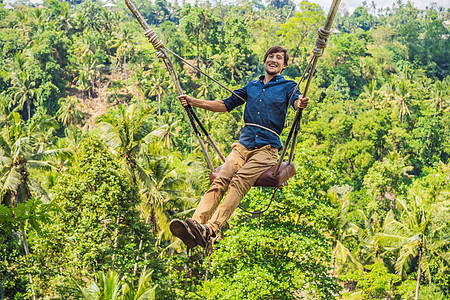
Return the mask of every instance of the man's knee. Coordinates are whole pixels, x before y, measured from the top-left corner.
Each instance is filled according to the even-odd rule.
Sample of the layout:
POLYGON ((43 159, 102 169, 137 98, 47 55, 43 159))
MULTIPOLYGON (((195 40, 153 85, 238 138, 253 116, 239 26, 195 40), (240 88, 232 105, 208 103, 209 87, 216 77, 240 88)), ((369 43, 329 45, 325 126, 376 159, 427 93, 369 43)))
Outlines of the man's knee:
POLYGON ((240 174, 236 174, 232 179, 229 185, 229 186, 228 190, 233 189, 237 191, 238 193, 242 194, 246 194, 253 184, 253 182, 249 180, 249 179, 239 175, 240 174))

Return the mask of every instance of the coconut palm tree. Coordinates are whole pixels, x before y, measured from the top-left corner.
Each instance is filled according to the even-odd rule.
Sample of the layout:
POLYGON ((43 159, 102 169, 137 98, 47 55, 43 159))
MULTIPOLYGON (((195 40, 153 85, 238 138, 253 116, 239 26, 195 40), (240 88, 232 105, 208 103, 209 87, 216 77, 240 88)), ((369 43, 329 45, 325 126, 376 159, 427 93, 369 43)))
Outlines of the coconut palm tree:
POLYGON ((100 74, 97 72, 98 68, 103 67, 103 65, 99 63, 98 59, 93 56, 94 55, 86 54, 82 56, 81 63, 78 67, 79 75, 75 79, 82 89, 84 91, 88 91, 89 98, 93 96, 96 78, 100 74))
POLYGON ((384 96, 383 99, 380 104, 381 108, 387 107, 386 106, 386 105, 393 102, 398 79, 396 75, 395 74, 391 74, 388 78, 388 79, 383 85, 380 89, 380 93, 384 96))
MULTIPOLYGON (((32 192, 40 193, 42 189, 38 188, 39 183, 31 177, 30 170, 48 170, 53 167, 52 162, 59 157, 71 157, 71 151, 66 149, 51 149, 47 150, 43 149, 39 141, 40 131, 44 131, 57 126, 54 121, 44 119, 34 123, 25 124, 18 113, 12 113, 9 118, 7 126, 3 128, 0 138, 0 168, 1 184, 0 194, 4 202, 14 206, 18 203, 22 203, 31 197, 32 192)), ((46 196, 41 194, 39 196, 46 196)))
POLYGON ((101 139, 122 162, 127 169, 134 184, 138 184, 141 182, 146 182, 150 180, 149 176, 143 169, 138 158, 145 143, 150 141, 155 135, 147 129, 145 122, 151 113, 149 109, 145 108, 138 110, 134 104, 127 108, 120 106, 111 114, 100 117, 97 124, 101 139))
MULTIPOLYGON (((32 197, 32 193, 39 196, 44 199, 48 200, 48 197, 40 185, 38 181, 33 178, 30 172, 32 170, 47 170, 52 168, 51 161, 58 157, 70 155, 70 151, 63 149, 40 150, 36 146, 36 135, 39 131, 57 125, 49 120, 41 120, 27 124, 23 121, 18 113, 12 113, 9 118, 8 122, 1 132, 0 139, 0 196, 1 202, 10 207, 15 207, 20 203, 24 203, 32 197)), ((26 257, 30 256, 25 229, 23 227, 21 230, 23 245, 26 257)), ((30 283, 34 282, 29 274, 30 283)))
POLYGON ((338 199, 335 193, 329 193, 329 197, 332 201, 338 205, 338 207, 333 216, 333 218, 329 225, 331 240, 332 238, 333 261, 332 265, 331 274, 335 276, 336 268, 336 259, 340 260, 341 264, 345 265, 348 259, 355 266, 359 269, 363 269, 362 265, 354 256, 350 251, 343 243, 345 239, 352 235, 352 232, 348 229, 350 229, 350 224, 348 217, 348 211, 349 205, 348 194, 342 199, 338 199))
POLYGON ((431 87, 431 91, 430 98, 427 102, 434 110, 434 116, 441 113, 450 111, 450 94, 449 90, 450 86, 450 76, 448 76, 441 81, 436 81, 431 87))
POLYGON ((128 78, 126 65, 127 61, 127 56, 128 52, 133 51, 134 47, 133 37, 133 32, 130 28, 125 26, 121 26, 117 32, 115 37, 113 40, 113 44, 110 48, 117 48, 116 53, 118 61, 120 61, 120 58, 123 57, 122 64, 124 74, 126 82, 126 86, 128 86, 128 78))
POLYGON ((379 104, 378 102, 379 100, 379 91, 377 88, 377 81, 373 78, 370 83, 362 88, 364 89, 362 96, 361 94, 361 97, 368 100, 371 104, 373 109, 378 108, 379 104))
POLYGON ((190 199, 183 197, 185 179, 179 167, 175 166, 176 155, 172 155, 165 149, 161 146, 161 142, 154 141, 148 144, 142 157, 142 165, 151 180, 146 182, 142 189, 143 199, 141 206, 142 216, 148 223, 152 223, 155 232, 159 232, 158 236, 159 240, 172 238, 169 229, 169 223, 171 219, 169 211, 173 212, 177 211, 181 207, 193 207, 190 199))
POLYGON ((380 225, 380 220, 376 213, 369 217, 362 210, 358 210, 354 213, 359 217, 356 218, 363 222, 363 226, 358 225, 355 223, 350 223, 350 230, 353 231, 362 243, 361 251, 360 254, 364 261, 364 265, 375 257, 375 261, 378 261, 386 251, 380 244, 378 237, 379 234, 385 231, 386 226, 394 217, 394 216, 391 210, 384 220, 383 224, 380 225))
POLYGON ((82 113, 78 108, 79 103, 80 105, 79 99, 73 96, 69 97, 65 98, 61 98, 59 101, 60 109, 57 111, 56 116, 58 120, 58 121, 62 122, 64 126, 68 125, 72 125, 77 124, 75 123, 83 117, 82 113))
POLYGON ((174 84, 171 79, 167 71, 160 66, 160 67, 153 68, 152 73, 148 73, 148 76, 143 88, 147 97, 156 96, 158 101, 158 115, 161 116, 161 98, 163 95, 168 96, 168 91, 174 89, 174 84))
POLYGON ((162 125, 157 129, 154 132, 156 136, 160 137, 161 145, 163 148, 172 150, 179 142, 178 140, 182 127, 179 123, 179 120, 176 120, 177 117, 173 114, 169 113, 165 113, 162 117, 161 121, 162 125))
POLYGON ((399 116, 401 120, 402 125, 403 124, 406 113, 410 116, 411 114, 407 104, 408 98, 410 95, 409 91, 409 87, 410 83, 408 79, 404 78, 403 79, 402 78, 397 86, 396 95, 395 93, 396 104, 399 108, 399 116))
POLYGON ((35 83, 31 78, 28 72, 22 71, 18 73, 13 75, 12 82, 13 86, 10 88, 11 96, 16 106, 17 104, 19 109, 22 109, 25 104, 27 105, 28 119, 32 118, 31 117, 31 105, 35 99, 36 92, 36 88, 35 83))
POLYGON ((80 287, 78 288, 81 294, 81 299, 94 300, 155 300, 155 290, 157 286, 151 283, 152 278, 151 277, 152 271, 148 271, 144 270, 139 279, 137 288, 134 288, 126 283, 122 282, 119 275, 116 271, 99 272, 96 277, 97 282, 95 281, 91 283, 86 287, 80 287))
POLYGON ((379 235, 379 242, 389 250, 398 255, 395 265, 396 272, 405 278, 408 270, 412 267, 417 267, 417 280, 415 292, 415 300, 419 300, 419 293, 422 274, 426 275, 431 284, 431 278, 430 261, 441 262, 448 266, 450 262, 449 256, 450 240, 448 234, 443 234, 447 228, 434 228, 432 222, 432 217, 431 212, 421 198, 416 196, 411 210, 403 200, 398 199, 399 208, 403 211, 398 221, 392 215, 386 226, 386 231, 379 235))

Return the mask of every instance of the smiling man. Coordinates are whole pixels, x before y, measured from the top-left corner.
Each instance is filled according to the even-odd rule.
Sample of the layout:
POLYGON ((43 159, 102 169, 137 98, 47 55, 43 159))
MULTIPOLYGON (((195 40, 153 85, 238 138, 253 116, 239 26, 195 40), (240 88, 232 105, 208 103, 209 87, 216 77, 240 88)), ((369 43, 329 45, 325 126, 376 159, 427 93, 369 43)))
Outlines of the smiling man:
POLYGON ((295 109, 308 107, 309 98, 303 97, 298 90, 290 100, 290 97, 296 86, 296 82, 284 78, 281 73, 288 65, 289 56, 286 49, 279 46, 269 48, 264 56, 265 75, 260 76, 257 80, 251 81, 244 87, 235 91, 245 102, 233 95, 224 100, 211 101, 197 99, 183 94, 178 98, 183 106, 190 105, 215 112, 229 112, 236 107, 245 103, 244 116, 245 125, 237 143, 233 143, 232 150, 211 186, 202 198, 193 216, 185 221, 174 219, 170 224, 171 233, 181 239, 188 248, 192 248, 198 245, 205 247, 211 237, 216 235, 235 210, 240 202, 261 174, 276 163, 281 145, 280 136, 284 126, 287 110, 290 105, 295 109), (228 191, 226 197, 222 200, 223 196, 228 191))

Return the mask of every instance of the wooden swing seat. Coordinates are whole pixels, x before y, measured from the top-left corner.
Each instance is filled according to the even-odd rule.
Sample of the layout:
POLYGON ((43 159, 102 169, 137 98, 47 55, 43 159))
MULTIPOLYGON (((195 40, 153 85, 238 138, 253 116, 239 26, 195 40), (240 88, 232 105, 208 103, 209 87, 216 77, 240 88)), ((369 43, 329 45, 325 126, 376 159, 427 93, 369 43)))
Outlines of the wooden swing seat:
MULTIPOLYGON (((255 183, 254 186, 261 187, 280 187, 286 184, 289 178, 290 178, 296 174, 295 165, 292 163, 283 162, 279 171, 278 175, 275 176, 273 173, 275 172, 277 165, 275 165, 270 168, 262 174, 260 176, 255 183)), ((213 172, 211 172, 209 176, 210 180, 210 185, 218 175, 219 171, 222 166, 218 166, 213 172)))

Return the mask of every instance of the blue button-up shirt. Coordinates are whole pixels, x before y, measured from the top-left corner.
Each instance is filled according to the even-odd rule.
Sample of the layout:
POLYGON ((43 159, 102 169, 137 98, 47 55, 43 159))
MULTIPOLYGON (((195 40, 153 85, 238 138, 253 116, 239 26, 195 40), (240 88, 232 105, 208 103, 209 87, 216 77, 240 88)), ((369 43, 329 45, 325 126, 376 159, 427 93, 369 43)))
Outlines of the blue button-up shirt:
MULTIPOLYGON (((290 80, 286 80, 283 75, 278 75, 273 78, 266 84, 263 83, 264 75, 257 80, 251 81, 244 87, 234 92, 246 100, 245 102, 233 95, 223 100, 228 112, 240 105, 246 103, 244 111, 244 119, 245 123, 251 123, 261 125, 274 131, 280 136, 284 127, 287 110, 289 103, 293 105, 294 101, 299 98, 300 93, 298 90, 290 100, 290 97, 296 86, 296 82, 290 80)), ((242 131, 238 142, 249 149, 253 149, 262 147, 266 145, 270 145, 277 148, 281 148, 281 143, 280 138, 273 133, 260 127, 245 125, 242 131)))

